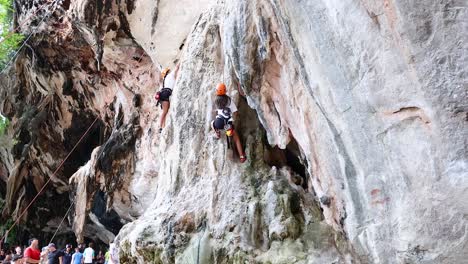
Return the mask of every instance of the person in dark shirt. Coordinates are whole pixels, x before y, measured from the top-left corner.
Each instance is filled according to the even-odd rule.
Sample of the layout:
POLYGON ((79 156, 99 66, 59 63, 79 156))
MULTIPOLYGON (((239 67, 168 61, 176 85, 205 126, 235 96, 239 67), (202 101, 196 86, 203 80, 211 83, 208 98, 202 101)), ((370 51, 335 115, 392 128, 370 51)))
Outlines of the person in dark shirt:
POLYGON ((12 258, 15 259, 15 258, 18 259, 22 259, 23 255, 22 254, 22 248, 19 246, 18 245, 15 249, 15 254, 12 255, 12 258))
POLYGON ((72 246, 73 245, 67 244, 65 249, 63 251, 63 260, 62 264, 71 264, 73 252, 72 251, 72 246))
POLYGON ((5 259, 6 255, 4 250, 2 250, 4 249, 0 250, 0 261, 3 261, 5 259))
POLYGON ((11 264, 11 262, 12 258, 10 254, 8 254, 8 256, 7 254, 5 258, 2 263, 3 264, 11 264))
POLYGON ((64 252, 57 250, 55 245, 54 243, 50 243, 48 246, 49 253, 48 254, 48 264, 62 264, 64 252))

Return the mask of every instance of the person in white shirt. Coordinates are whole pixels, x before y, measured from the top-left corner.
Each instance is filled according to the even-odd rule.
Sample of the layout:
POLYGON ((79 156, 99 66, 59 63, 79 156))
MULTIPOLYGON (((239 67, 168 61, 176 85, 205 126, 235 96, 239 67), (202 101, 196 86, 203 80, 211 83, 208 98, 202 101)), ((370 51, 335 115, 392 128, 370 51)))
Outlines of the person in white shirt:
POLYGON ((160 124, 159 133, 161 133, 163 128, 165 127, 165 123, 166 117, 170 107, 170 97, 172 94, 172 89, 174 88, 179 68, 178 64, 173 72, 168 68, 162 70, 161 75, 160 84, 161 82, 161 89, 157 92, 155 97, 157 101, 157 106, 161 104, 162 113, 160 119, 160 124))
POLYGON ((94 243, 90 242, 88 248, 85 249, 83 253, 83 263, 86 264, 92 264, 95 258, 95 252, 93 248, 93 244, 94 243))
POLYGON ((238 133, 234 130, 234 118, 237 114, 238 110, 235 104, 231 98, 227 95, 226 91, 226 87, 224 83, 217 84, 216 93, 215 105, 216 109, 216 115, 215 119, 211 122, 211 126, 215 133, 216 138, 220 139, 220 131, 222 130, 226 131, 226 135, 228 138, 232 137, 233 139, 239 155, 240 161, 243 164, 246 160, 246 156, 243 149, 238 133))
POLYGON ((109 251, 110 253, 109 264, 119 264, 119 250, 118 246, 114 243, 110 243, 109 251))

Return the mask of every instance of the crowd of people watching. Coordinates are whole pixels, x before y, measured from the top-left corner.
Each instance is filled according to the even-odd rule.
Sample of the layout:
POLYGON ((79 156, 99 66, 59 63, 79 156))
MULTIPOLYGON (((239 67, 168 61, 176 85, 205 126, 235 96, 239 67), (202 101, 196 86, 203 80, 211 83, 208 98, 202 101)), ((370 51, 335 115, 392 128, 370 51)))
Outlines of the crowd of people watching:
POLYGON ((62 249, 58 249, 54 243, 50 243, 41 249, 39 247, 39 240, 34 238, 29 240, 29 246, 24 248, 20 246, 18 246, 11 248, 5 248, 1 247, 0 252, 0 264, 70 264, 119 264, 118 250, 112 242, 109 247, 105 252, 100 249, 96 255, 95 246, 91 241, 86 248, 86 244, 78 244, 74 249, 72 244, 68 244, 62 249))

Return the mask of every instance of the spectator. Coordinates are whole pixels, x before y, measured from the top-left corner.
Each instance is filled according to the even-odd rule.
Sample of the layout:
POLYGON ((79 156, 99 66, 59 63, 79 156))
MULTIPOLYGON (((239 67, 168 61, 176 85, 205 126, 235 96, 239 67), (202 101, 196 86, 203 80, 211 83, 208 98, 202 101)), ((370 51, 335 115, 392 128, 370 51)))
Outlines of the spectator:
POLYGON ((39 243, 38 239, 34 238, 29 240, 29 247, 25 250, 24 255, 24 259, 23 259, 26 264, 33 264, 40 263, 41 254, 39 250, 39 243))
POLYGON ((99 264, 104 264, 105 261, 103 252, 101 251, 100 250, 96 258, 96 263, 99 264))
POLYGON ((110 251, 108 249, 105 254, 105 264, 109 264, 110 255, 110 251))
POLYGON ((109 264, 119 264, 119 250, 118 246, 114 243, 111 243, 109 248, 110 254, 109 264))
POLYGON ((0 251, 0 261, 3 261, 5 259, 6 255, 5 251, 2 249, 0 251))
POLYGON ((12 259, 14 259, 16 257, 22 258, 22 248, 19 246, 18 245, 15 249, 15 254, 13 254, 12 259))
POLYGON ((2 264, 11 264, 11 262, 12 258, 10 254, 9 254, 7 255, 6 255, 4 260, 3 260, 2 264))
POLYGON ((79 243, 81 244, 78 244, 79 251, 82 253, 84 253, 84 250, 86 245, 83 243, 79 243))
POLYGON ((79 248, 77 248, 79 247, 75 248, 75 252, 72 256, 72 264, 81 264, 82 262, 83 257, 83 253, 81 253, 79 248))
POLYGON ((56 247, 54 243, 50 243, 48 246, 48 248, 49 252, 47 257, 48 259, 48 264, 62 264, 63 262, 63 252, 56 249, 56 247))
POLYGON ((63 252, 63 263, 61 264, 71 264, 72 262, 72 253, 73 255, 72 249, 72 245, 68 244, 67 244, 65 250, 63 252))
POLYGON ((21 264, 25 263, 23 261, 23 257, 20 255, 15 254, 12 259, 11 264, 21 264))
POLYGON ((94 243, 90 242, 88 248, 85 249, 83 255, 84 260, 84 264, 93 264, 93 262, 95 258, 95 252, 93 248, 93 244, 94 243))
POLYGON ((46 246, 41 249, 41 259, 40 264, 46 264, 48 263, 48 259, 47 257, 49 250, 48 252, 48 247, 46 246))

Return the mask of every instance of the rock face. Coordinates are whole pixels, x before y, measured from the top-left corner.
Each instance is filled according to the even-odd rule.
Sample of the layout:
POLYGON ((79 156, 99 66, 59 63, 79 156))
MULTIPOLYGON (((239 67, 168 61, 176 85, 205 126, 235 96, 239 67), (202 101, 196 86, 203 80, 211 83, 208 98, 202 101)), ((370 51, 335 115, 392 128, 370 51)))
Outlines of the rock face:
MULTIPOLYGON (((42 186, 94 119, 98 123, 45 191, 50 196, 67 200, 63 194, 69 194, 74 208, 69 224, 79 240, 93 238, 108 242, 115 239, 121 249, 121 262, 126 263, 461 263, 468 257, 467 221, 468 177, 468 77, 466 20, 468 16, 468 5, 462 1, 316 1, 286 0, 224 1, 202 1, 195 7, 188 3, 172 4, 166 1, 79 1, 63 1, 47 21, 32 28, 37 31, 8 74, 2 77, 0 110, 12 120, 7 137, 18 141, 1 147, 0 178, 7 183, 5 216, 20 211, 42 186), (209 123, 213 116, 213 89, 218 82, 225 82, 240 111, 236 124, 249 160, 242 165, 224 139, 216 140, 211 135, 209 123), (152 97, 158 84, 159 65, 167 66, 176 62, 181 65, 173 95, 166 128, 158 135, 159 110, 152 97)), ((35 8, 26 1, 18 1, 19 21, 35 8)), ((64 211, 41 218, 61 217, 64 211)), ((34 223, 29 214, 23 221, 34 223)), ((40 216, 40 207, 33 211, 40 216)))

